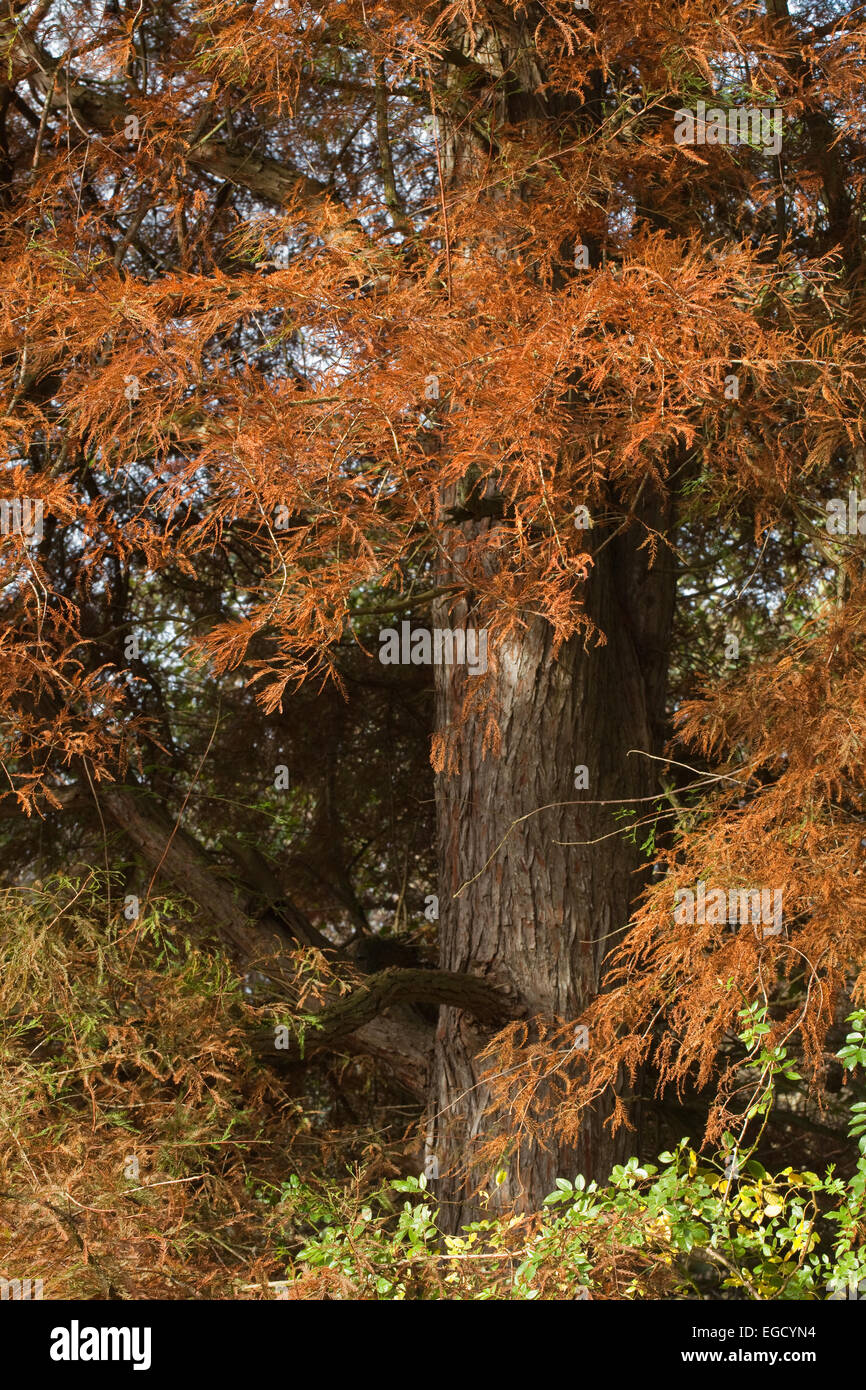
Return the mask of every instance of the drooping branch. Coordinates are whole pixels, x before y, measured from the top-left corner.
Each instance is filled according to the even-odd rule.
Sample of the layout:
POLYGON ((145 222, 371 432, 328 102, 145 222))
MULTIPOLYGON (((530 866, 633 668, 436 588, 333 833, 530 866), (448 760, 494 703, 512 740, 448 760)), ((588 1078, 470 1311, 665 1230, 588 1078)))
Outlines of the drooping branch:
POLYGON ((203 850, 183 828, 175 827, 151 797, 138 788, 125 784, 101 784, 98 793, 100 805, 117 827, 128 837, 156 879, 161 876, 179 892, 191 898, 200 908, 205 919, 242 959, 252 964, 257 959, 285 953, 290 944, 290 934, 285 925, 269 917, 257 922, 252 919, 230 883, 215 873, 203 850))
MULTIPOLYGON (((254 1038, 258 1052, 287 1063, 332 1046, 372 1057, 385 1066, 414 1096, 424 1097, 435 1032, 410 1006, 414 1003, 449 1003, 467 1009, 486 1021, 506 1021, 508 1005, 481 979, 436 971, 404 970, 373 976, 347 998, 326 1009, 315 1031, 315 1044, 287 1051, 274 1051, 274 1032, 254 1038)), ((128 837, 148 866, 198 905, 206 922, 213 927, 243 964, 261 966, 269 974, 295 973, 287 955, 293 923, 269 912, 256 921, 249 914, 247 904, 232 885, 217 874, 201 847, 184 828, 175 828, 154 801, 135 786, 102 783, 97 794, 104 813, 128 837)))

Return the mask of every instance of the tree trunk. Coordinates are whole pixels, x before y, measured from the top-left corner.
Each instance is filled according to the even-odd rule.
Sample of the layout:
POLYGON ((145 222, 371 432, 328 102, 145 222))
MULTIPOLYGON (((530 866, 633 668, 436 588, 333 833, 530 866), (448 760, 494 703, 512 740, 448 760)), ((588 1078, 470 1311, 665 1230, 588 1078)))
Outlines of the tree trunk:
MULTIPOLYGON (((649 571, 641 525, 613 537, 598 529, 587 532, 587 549, 599 556, 584 593, 588 613, 608 642, 585 651, 580 635, 553 653, 551 628, 535 618, 520 639, 490 655, 494 696, 502 742, 500 755, 484 754, 484 729, 477 715, 460 720, 467 682, 476 679, 460 666, 436 666, 436 732, 457 752, 459 771, 447 765, 437 778, 441 969, 481 974, 510 995, 516 1010, 536 1018, 577 1017, 601 989, 604 957, 625 928, 647 864, 639 849, 627 840, 612 812, 631 803, 638 814, 648 808, 630 799, 650 796, 658 786, 652 761, 629 750, 657 753, 661 742, 675 580, 667 554, 649 571), (587 790, 575 790, 575 767, 588 767, 587 790)), ((429 1102, 426 1170, 434 1178, 442 1228, 451 1231, 480 1215, 485 1205, 476 1190, 490 1187, 493 1175, 472 1162, 473 1145, 489 1136, 488 1091, 479 1081, 478 1053, 493 1035, 474 1018, 443 1006, 439 1016, 429 1102)), ((453 81, 458 92, 465 84, 460 68, 471 63, 473 100, 487 105, 489 128, 544 125, 553 119, 533 38, 538 13, 487 6, 488 24, 467 30, 458 19, 450 28, 453 81)), ((603 1177, 635 1139, 622 1132, 612 1139, 601 1108, 584 1122, 577 1146, 567 1148, 547 1132, 543 1141, 514 1133, 504 1181, 494 1185, 488 1209, 514 1201, 526 1209, 538 1205, 561 1174, 603 1177)), ((479 173, 488 157, 466 119, 439 122, 444 174, 450 191, 479 173)), ((441 599, 434 607, 434 624, 454 628, 478 617, 441 599)), ((642 515, 662 536, 670 530, 670 510, 646 501, 642 515)), ((472 520, 454 533, 450 554, 490 523, 472 520)), ((591 102, 580 109, 589 124, 598 119, 591 102)), ((457 578, 445 571, 437 583, 457 578)))
MULTIPOLYGON (((460 771, 439 773, 436 787, 439 839, 441 969, 479 974, 505 991, 532 1017, 577 1017, 600 990, 605 954, 622 936, 647 860, 618 830, 614 810, 658 789, 653 761, 629 750, 657 753, 663 726, 665 680, 675 581, 667 555, 649 571, 645 552, 637 551, 643 528, 633 527, 601 549, 603 534, 589 532, 599 560, 586 586, 587 612, 607 636, 607 645, 584 650, 582 639, 574 638, 554 655, 549 625, 536 619, 520 640, 490 655, 502 739, 501 754, 484 756, 480 724, 471 717, 460 725, 460 713, 468 676, 463 666, 436 666, 437 728, 455 737, 460 771), (575 791, 575 767, 588 767, 588 789, 575 791)), ((493 1035, 473 1018, 446 1007, 440 1011, 431 1088, 427 1155, 445 1231, 478 1217, 483 1207, 474 1189, 490 1186, 493 1175, 467 1163, 475 1140, 486 1137, 487 1088, 479 1083, 478 1052, 493 1035)), ((538 1205, 560 1176, 605 1178, 635 1138, 624 1130, 612 1139, 601 1110, 585 1121, 576 1147, 563 1146, 552 1133, 542 1142, 517 1135, 489 1208, 514 1200, 527 1209, 538 1205)), ((441 603, 435 622, 454 627, 466 619, 467 609, 447 611, 441 603)), ((652 524, 664 526, 669 519, 654 515, 652 524)), ((649 807, 636 803, 638 816, 649 807)))

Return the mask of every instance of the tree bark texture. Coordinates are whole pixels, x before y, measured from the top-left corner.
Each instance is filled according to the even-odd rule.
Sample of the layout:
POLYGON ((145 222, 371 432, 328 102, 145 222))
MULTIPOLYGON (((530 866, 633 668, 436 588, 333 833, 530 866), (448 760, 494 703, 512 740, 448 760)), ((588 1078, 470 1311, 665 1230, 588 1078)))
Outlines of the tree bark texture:
MULTIPOLYGON (((665 680, 675 583, 669 557, 663 554, 650 571, 646 551, 638 552, 641 529, 633 526, 601 550, 601 536, 594 542, 599 560, 587 583, 587 611, 607 637, 606 645, 588 647, 577 636, 554 653, 550 626, 536 619, 519 640, 491 654, 502 742, 500 755, 484 755, 480 721, 459 719, 468 676, 464 666, 436 667, 437 729, 455 731, 460 771, 439 773, 436 788, 439 840, 441 969, 479 974, 503 991, 527 1016, 576 1018, 601 989, 605 956, 626 926, 647 862, 612 813, 630 805, 640 816, 657 787, 654 763, 634 750, 657 754, 663 725, 665 680), (588 789, 575 791, 575 768, 588 768, 588 789)), ((479 1081, 478 1053, 493 1034, 474 1017, 445 1006, 440 1013, 429 1105, 428 1171, 440 1174, 435 1186, 445 1230, 453 1230, 482 1211, 473 1188, 490 1184, 491 1174, 463 1168, 475 1142, 486 1135, 487 1087, 479 1081)), ((560 1176, 604 1177, 623 1154, 624 1131, 612 1139, 601 1109, 585 1122, 576 1147, 514 1137, 506 1178, 493 1201, 538 1205, 560 1176)), ((437 622, 454 627, 467 619, 466 605, 448 612, 442 604, 437 622)))

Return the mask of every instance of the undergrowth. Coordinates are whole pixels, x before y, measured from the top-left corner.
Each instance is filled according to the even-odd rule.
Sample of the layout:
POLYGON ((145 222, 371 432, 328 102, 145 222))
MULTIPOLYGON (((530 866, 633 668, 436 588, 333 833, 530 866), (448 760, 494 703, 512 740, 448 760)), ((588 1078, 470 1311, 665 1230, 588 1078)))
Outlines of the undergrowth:
MULTIPOLYGON (((754 1155, 780 1079, 797 1080, 791 1057, 773 1043, 762 1005, 741 1010, 741 1037, 758 1082, 740 1134, 727 1133, 719 1153, 700 1152, 687 1137, 652 1164, 630 1159, 603 1184, 563 1175, 540 1213, 489 1216, 448 1237, 437 1230, 435 1200, 424 1178, 401 1170, 395 1154, 371 1141, 326 1161, 309 1139, 317 1112, 333 1149, 337 1124, 326 1104, 315 1111, 310 1071, 303 1080, 274 1074, 254 1055, 249 1038, 267 1011, 255 1006, 227 959, 200 935, 182 904, 159 899, 134 923, 127 922, 95 875, 80 883, 61 878, 0 894, 0 1277, 43 1281, 44 1298, 532 1299, 818 1299, 866 1296, 866 1101, 852 1101, 849 1134, 859 1157, 850 1176, 789 1167, 770 1173, 754 1155)), ((850 1015, 848 1039, 837 1056, 849 1075, 866 1066, 866 1011, 850 1015)))

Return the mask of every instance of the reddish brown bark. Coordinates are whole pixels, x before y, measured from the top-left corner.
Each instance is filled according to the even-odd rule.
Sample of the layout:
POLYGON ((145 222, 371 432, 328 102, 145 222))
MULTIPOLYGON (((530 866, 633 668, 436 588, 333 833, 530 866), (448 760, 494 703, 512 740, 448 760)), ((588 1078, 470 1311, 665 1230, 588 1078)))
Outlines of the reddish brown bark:
MULTIPOLYGON (((605 955, 626 926, 646 861, 620 831, 612 812, 632 799, 651 796, 657 785, 651 760, 631 750, 656 753, 663 719, 664 681, 674 593, 673 574, 667 556, 649 571, 645 551, 637 553, 638 527, 601 549, 602 537, 594 541, 599 560, 587 587, 588 611, 607 637, 607 644, 586 650, 578 637, 554 652, 550 627, 536 619, 519 642, 492 653, 502 741, 500 756, 484 756, 478 720, 459 721, 468 674, 463 666, 437 668, 437 724, 457 731, 460 772, 438 776, 441 968, 478 974, 505 991, 528 1015, 576 1017, 601 988, 605 955), (588 767, 588 790, 574 790, 576 765, 588 767)), ((443 1205, 443 1224, 451 1230, 480 1213, 472 1187, 489 1181, 490 1173, 459 1174, 474 1142, 488 1135, 487 1088, 479 1082, 478 1052, 492 1036, 475 1019, 445 1007, 440 1014, 430 1101, 429 1168, 440 1175, 436 1191, 443 1205)), ((577 1146, 516 1141, 497 1198, 534 1206, 551 1190, 557 1176, 604 1176, 622 1154, 621 1139, 611 1138, 600 1111, 585 1122, 577 1146)), ((465 609, 450 614, 452 627, 465 616, 465 609)))

